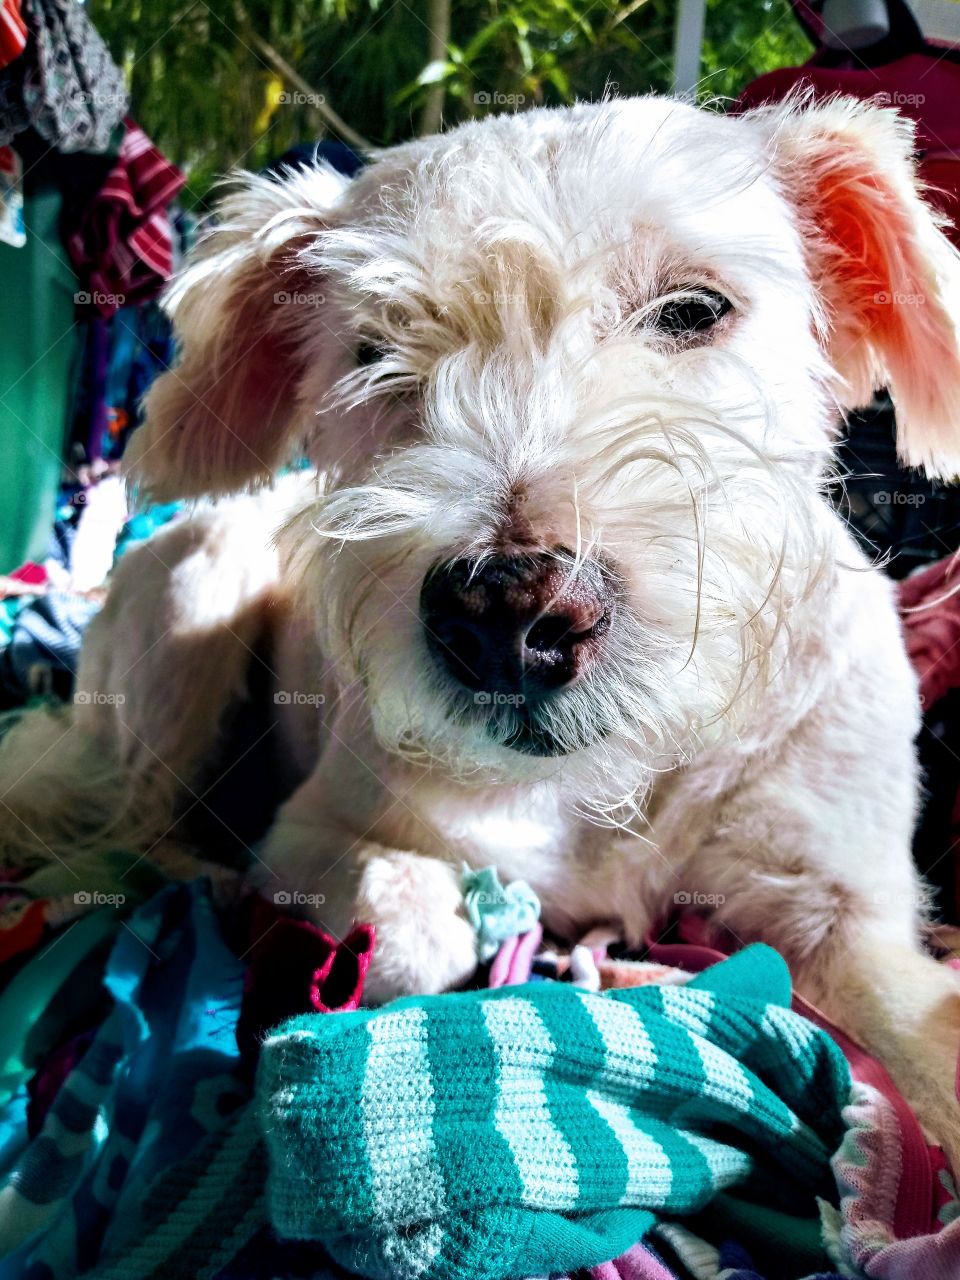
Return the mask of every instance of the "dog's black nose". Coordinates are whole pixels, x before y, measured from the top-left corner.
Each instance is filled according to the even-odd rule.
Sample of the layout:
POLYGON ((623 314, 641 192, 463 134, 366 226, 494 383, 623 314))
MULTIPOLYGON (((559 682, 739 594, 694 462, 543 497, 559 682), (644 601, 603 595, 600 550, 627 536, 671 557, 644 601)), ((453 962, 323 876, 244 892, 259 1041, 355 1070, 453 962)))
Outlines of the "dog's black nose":
POLYGON ((585 671, 600 651, 610 626, 614 607, 611 587, 599 565, 589 560, 576 566, 557 554, 543 553, 474 561, 463 559, 435 566, 424 579, 419 606, 428 646, 440 667, 476 694, 516 696, 534 700, 568 685, 585 671))

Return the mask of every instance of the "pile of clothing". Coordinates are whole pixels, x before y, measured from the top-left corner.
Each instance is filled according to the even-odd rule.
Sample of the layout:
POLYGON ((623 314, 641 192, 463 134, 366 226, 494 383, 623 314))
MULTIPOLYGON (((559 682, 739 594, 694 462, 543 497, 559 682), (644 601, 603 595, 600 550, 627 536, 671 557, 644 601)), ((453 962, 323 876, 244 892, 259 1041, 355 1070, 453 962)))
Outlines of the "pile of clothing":
MULTIPOLYGON (((242 874, 171 843, 139 856, 110 848, 0 881, 0 1280, 268 1280, 275 1277, 521 1280, 773 1280, 850 1276, 892 1280, 954 1280, 960 1273, 960 1204, 952 1175, 882 1066, 791 991, 787 967, 768 947, 720 954, 696 913, 679 918, 668 943, 650 938, 640 955, 623 956, 614 938, 595 933, 567 952, 545 944, 536 896, 524 884, 500 885, 495 868, 464 872, 462 886, 482 968, 476 990, 362 1009, 364 978, 377 943, 363 924, 341 943, 246 891, 242 874)), ((83 627, 101 598, 77 584, 102 581, 116 554, 183 513, 179 504, 154 508, 128 520, 120 481, 107 475, 61 512, 53 555, 0 581, 0 688, 21 699, 36 691, 37 670, 70 676, 83 627)), ((907 641, 928 711, 936 713, 960 684, 960 563, 953 557, 900 587, 907 641)))
MULTIPOLYGON (((642 958, 618 956, 594 938, 568 955, 545 949, 539 924, 502 939, 474 990, 362 1008, 363 981, 377 940, 364 926, 339 943, 265 899, 246 897, 240 873, 204 864, 172 844, 141 858, 118 851, 89 854, 4 884, 0 914, 0 1280, 158 1280, 379 1279, 549 1276, 590 1280, 791 1280, 819 1275, 945 1280, 960 1273, 960 1206, 950 1173, 881 1067, 792 995, 785 962, 763 945, 725 957, 704 947, 689 916, 676 943, 653 945, 642 958)), ((530 898, 521 890, 500 925, 530 911, 530 898)), ((496 932, 487 921, 477 950, 496 932)))
POLYGON ((194 237, 195 220, 171 206, 185 185, 185 175, 169 161, 131 118, 125 79, 80 0, 0 0, 0 278, 0 413, 7 465, 0 479, 0 573, 44 554, 63 468, 75 472, 120 458, 128 435, 139 422, 141 393, 173 357, 172 331, 154 302, 194 237))
POLYGON ((84 632, 106 597, 106 581, 117 559, 131 546, 182 515, 184 503, 157 504, 130 517, 122 479, 113 471, 108 471, 62 493, 46 556, 41 561, 26 561, 9 574, 0 574, 0 712, 22 707, 35 697, 52 697, 66 702, 71 698, 84 632))

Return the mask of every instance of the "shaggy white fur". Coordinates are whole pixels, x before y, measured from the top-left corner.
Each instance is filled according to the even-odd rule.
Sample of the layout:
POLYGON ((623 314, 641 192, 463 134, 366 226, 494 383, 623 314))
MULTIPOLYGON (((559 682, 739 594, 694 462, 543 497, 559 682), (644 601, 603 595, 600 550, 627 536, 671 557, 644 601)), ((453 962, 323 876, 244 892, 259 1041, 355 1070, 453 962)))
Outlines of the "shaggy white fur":
POLYGON ((866 562, 822 494, 839 414, 886 383, 897 401, 903 458, 949 478, 960 464, 960 267, 915 182, 911 127, 892 111, 841 99, 726 118, 651 97, 490 119, 386 152, 353 183, 316 169, 245 181, 225 203, 222 221, 169 295, 183 343, 182 363, 155 384, 132 456, 132 477, 155 497, 221 495, 265 484, 301 444, 317 473, 202 507, 195 518, 128 554, 86 648, 78 688, 125 694, 125 702, 91 699, 68 720, 28 716, 0 751, 0 844, 11 859, 65 854, 83 833, 164 831, 216 751, 217 724, 242 687, 253 646, 270 631, 277 710, 300 783, 280 811, 262 850, 265 890, 296 893, 334 934, 362 918, 378 928, 369 995, 436 990, 468 978, 476 958, 458 887, 461 861, 526 879, 540 895, 548 927, 571 936, 606 921, 635 942, 678 902, 702 903, 741 939, 763 938, 785 952, 802 990, 885 1061, 930 1128, 960 1157, 954 1072, 960 1040, 960 987, 920 949, 925 894, 909 857, 919 783, 912 744, 920 713, 888 582, 866 562), (615 584, 616 613, 594 660, 531 711, 467 693, 431 658, 418 605, 425 577, 436 565, 532 553, 553 555, 571 583, 588 563, 615 584), (92 744, 114 771, 105 791, 82 783, 92 744), (513 750, 519 718, 535 715, 543 753, 513 750))

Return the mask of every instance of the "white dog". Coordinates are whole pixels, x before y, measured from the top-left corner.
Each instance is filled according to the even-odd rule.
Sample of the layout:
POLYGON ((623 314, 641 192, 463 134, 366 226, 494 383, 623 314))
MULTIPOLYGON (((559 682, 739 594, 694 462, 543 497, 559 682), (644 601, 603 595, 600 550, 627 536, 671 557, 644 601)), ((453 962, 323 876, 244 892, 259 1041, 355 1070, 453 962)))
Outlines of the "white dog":
POLYGON ((72 718, 31 715, 6 739, 0 764, 0 845, 10 860, 62 854, 106 829, 152 840, 203 798, 202 780, 224 755, 223 715, 246 690, 251 663, 267 665, 283 730, 285 800, 261 849, 269 891, 289 890, 338 936, 359 919, 378 929, 368 996, 443 989, 470 976, 477 958, 459 887, 462 862, 528 881, 540 896, 546 926, 569 939, 604 921, 635 943, 680 901, 706 902, 740 940, 765 939, 787 956, 801 990, 885 1061, 927 1125, 960 1157, 954 1074, 960 1039, 960 986, 920 948, 925 894, 909 855, 917 802, 918 699, 887 580, 867 563, 822 493, 840 412, 888 384, 896 400, 902 458, 950 478, 960 464, 960 267, 916 186, 910 126, 891 111, 843 100, 723 117, 650 97, 494 118, 388 151, 352 183, 321 169, 247 180, 171 294, 183 359, 155 384, 131 460, 134 480, 157 498, 226 496, 125 557, 87 641, 72 718), (267 483, 302 448, 317 474, 267 483))

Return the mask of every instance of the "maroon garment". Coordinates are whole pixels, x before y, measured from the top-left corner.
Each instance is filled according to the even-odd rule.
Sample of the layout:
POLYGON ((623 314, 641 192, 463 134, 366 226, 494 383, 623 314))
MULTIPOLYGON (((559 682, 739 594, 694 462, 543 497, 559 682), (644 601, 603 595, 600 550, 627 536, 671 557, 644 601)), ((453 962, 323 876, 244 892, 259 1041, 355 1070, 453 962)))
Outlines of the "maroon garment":
POLYGON ((286 1019, 305 1012, 330 1012, 357 1009, 361 1000, 365 978, 373 953, 375 936, 373 926, 358 924, 340 943, 310 922, 283 914, 277 907, 260 897, 253 899, 250 912, 248 968, 236 1039, 246 1066, 255 1065, 263 1035, 286 1019))
POLYGON ((90 301, 101 315, 110 316, 120 307, 146 301, 155 296, 172 275, 173 263, 172 233, 167 208, 186 182, 184 174, 165 158, 138 126, 129 120, 116 163, 67 242, 68 251, 90 301))
MULTIPOLYGON (((921 702, 926 715, 949 694, 960 687, 960 553, 955 553, 916 573, 899 584, 899 605, 908 654, 919 679, 921 702)), ((960 919, 960 786, 953 796, 948 848, 943 852, 951 858, 953 876, 952 919, 960 919)), ((960 1086, 960 1064, 958 1064, 958 1086, 960 1086)))
MULTIPOLYGON (((869 1085, 884 1095, 896 1114, 900 1133, 900 1193, 897 1200, 893 1225, 897 1239, 907 1239, 939 1229, 932 1220, 936 1171, 944 1167, 942 1152, 934 1144, 928 1143, 919 1123, 909 1105, 897 1089, 883 1064, 831 1022, 818 1008, 794 991, 791 1008, 830 1035, 846 1058, 853 1080, 869 1085)), ((716 933, 709 920, 695 912, 686 912, 677 917, 678 942, 660 943, 651 929, 646 940, 646 959, 698 973, 739 950, 741 941, 728 934, 716 933)))
POLYGON ((95 1026, 80 1033, 51 1051, 28 1082, 27 1132, 31 1140, 38 1136, 48 1113, 58 1095, 63 1084, 89 1048, 99 1028, 95 1026))
POLYGON ((783 68, 760 77, 744 89, 735 105, 738 110, 781 101, 798 85, 810 85, 818 98, 840 92, 861 99, 873 99, 895 108, 916 122, 921 176, 931 189, 929 200, 950 218, 952 227, 946 231, 960 248, 960 65, 932 50, 915 52, 881 65, 870 67, 840 68, 817 65, 815 61, 800 67, 783 68))
POLYGON ((21 11, 20 0, 0 0, 0 69, 5 68, 18 58, 23 51, 27 42, 28 32, 21 11))
POLYGON ((956 555, 950 555, 906 579, 898 585, 900 609, 908 653, 919 678, 921 698, 925 710, 930 710, 951 690, 960 686, 960 558, 956 555))

